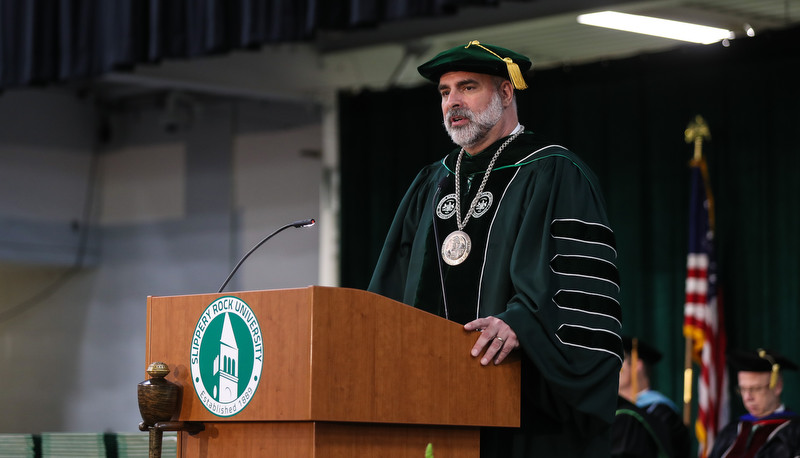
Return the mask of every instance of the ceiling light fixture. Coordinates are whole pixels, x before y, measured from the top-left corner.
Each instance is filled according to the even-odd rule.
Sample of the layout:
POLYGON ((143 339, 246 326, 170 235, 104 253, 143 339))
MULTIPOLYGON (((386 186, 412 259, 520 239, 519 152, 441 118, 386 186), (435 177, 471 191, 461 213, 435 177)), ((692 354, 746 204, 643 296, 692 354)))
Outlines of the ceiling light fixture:
POLYGON ((715 43, 725 39, 735 39, 734 33, 730 30, 677 21, 610 11, 599 12, 579 15, 576 20, 582 24, 597 26, 679 40, 705 44, 715 43))

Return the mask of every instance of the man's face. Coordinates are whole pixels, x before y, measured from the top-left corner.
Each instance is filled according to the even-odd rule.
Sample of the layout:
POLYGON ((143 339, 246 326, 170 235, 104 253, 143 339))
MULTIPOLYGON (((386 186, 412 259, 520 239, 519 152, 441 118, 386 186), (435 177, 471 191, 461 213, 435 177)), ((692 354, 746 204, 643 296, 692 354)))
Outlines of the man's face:
POLYGON ((621 393, 625 390, 630 389, 631 381, 631 373, 630 354, 626 353, 623 361, 621 369, 619 375, 619 392, 621 393))
POLYGON ((774 412, 780 405, 780 394, 782 390, 782 382, 779 378, 775 388, 769 389, 770 373, 764 372, 750 372, 742 371, 738 373, 738 385, 742 400, 745 407, 750 414, 758 418, 766 416, 774 412))
POLYGON ((504 107, 496 81, 492 76, 484 74, 468 72, 450 72, 441 76, 439 86, 444 125, 453 142, 467 149, 481 142, 492 128, 499 122, 503 114, 504 107))

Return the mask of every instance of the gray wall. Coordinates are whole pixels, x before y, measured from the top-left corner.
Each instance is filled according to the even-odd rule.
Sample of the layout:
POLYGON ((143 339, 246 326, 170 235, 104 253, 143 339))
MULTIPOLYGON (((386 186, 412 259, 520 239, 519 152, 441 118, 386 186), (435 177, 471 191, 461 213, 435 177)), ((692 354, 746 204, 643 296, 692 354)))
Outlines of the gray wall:
MULTIPOLYGON (((197 96, 179 97, 178 110, 168 111, 169 99, 148 97, 113 105, 61 89, 9 91, 0 96, 0 366, 2 370, 0 433, 136 431, 139 420, 135 385, 145 378, 145 308, 147 296, 216 292, 238 259, 265 236, 291 221, 318 217, 321 137, 320 115, 313 107, 197 96)), ((319 227, 284 231, 251 256, 225 290, 229 291, 300 287, 319 283, 319 227)))

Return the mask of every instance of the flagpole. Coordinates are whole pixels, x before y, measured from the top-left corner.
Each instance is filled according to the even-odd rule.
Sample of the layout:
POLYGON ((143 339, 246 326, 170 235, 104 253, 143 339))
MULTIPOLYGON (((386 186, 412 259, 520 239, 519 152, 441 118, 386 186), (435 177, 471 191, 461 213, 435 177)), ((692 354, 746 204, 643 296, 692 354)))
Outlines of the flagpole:
POLYGON ((691 420, 692 383, 693 378, 692 359, 692 351, 693 345, 691 337, 687 337, 685 340, 685 359, 684 374, 683 417, 683 421, 686 426, 690 426, 691 420))
MULTIPOLYGON (((697 166, 701 168, 703 174, 706 175, 707 171, 702 153, 702 143, 705 138, 710 139, 710 131, 704 119, 698 114, 693 121, 688 125, 685 131, 685 142, 694 144, 694 151, 693 158, 690 162, 690 166, 697 166)), ((691 412, 693 372, 692 359, 694 345, 691 336, 686 336, 685 343, 684 373, 683 416, 683 420, 685 425, 689 426, 691 421, 691 412)), ((710 223, 713 231, 713 219, 710 223)))

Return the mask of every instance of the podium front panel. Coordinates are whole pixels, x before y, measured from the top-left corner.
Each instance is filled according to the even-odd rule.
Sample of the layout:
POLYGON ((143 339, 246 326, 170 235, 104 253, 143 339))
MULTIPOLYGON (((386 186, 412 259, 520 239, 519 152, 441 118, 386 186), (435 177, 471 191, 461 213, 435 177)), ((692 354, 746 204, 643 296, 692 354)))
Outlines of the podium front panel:
POLYGON ((433 445, 434 455, 438 458, 480 458, 480 434, 478 428, 462 428, 438 426, 430 427, 411 425, 311 422, 220 422, 207 424, 207 430, 195 436, 184 433, 180 433, 178 458, 203 457, 249 458, 253 457, 280 458, 423 458, 428 443, 433 445))
POLYGON ((468 354, 477 337, 477 333, 468 333, 458 324, 369 292, 351 289, 312 286, 307 288, 148 298, 146 364, 155 361, 166 362, 172 371, 166 378, 182 387, 183 395, 178 420, 210 422, 297 421, 514 427, 519 425, 520 361, 513 357, 499 366, 483 366, 468 354), (203 386, 207 392, 198 394, 193 383, 192 358, 196 356, 196 334, 205 310, 222 297, 231 297, 246 303, 257 319, 261 342, 261 371, 257 384, 252 380, 222 380, 203 386), (214 396, 233 383, 255 385, 250 397, 222 415, 209 409, 199 396, 214 396), (492 409, 475 409, 475 399, 493 405, 492 409))

